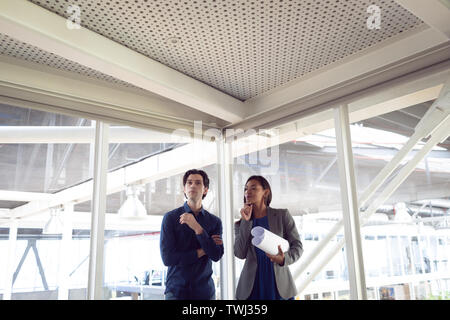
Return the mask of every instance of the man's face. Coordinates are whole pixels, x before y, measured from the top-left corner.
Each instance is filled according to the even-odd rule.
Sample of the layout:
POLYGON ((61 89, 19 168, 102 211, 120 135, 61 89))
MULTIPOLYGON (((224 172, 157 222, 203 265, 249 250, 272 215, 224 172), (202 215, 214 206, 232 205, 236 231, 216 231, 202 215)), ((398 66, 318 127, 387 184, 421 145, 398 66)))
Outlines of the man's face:
POLYGON ((202 199, 203 195, 207 195, 208 188, 204 186, 202 176, 199 174, 190 174, 187 179, 186 183, 184 187, 184 192, 187 198, 194 201, 198 201, 198 200, 202 199))

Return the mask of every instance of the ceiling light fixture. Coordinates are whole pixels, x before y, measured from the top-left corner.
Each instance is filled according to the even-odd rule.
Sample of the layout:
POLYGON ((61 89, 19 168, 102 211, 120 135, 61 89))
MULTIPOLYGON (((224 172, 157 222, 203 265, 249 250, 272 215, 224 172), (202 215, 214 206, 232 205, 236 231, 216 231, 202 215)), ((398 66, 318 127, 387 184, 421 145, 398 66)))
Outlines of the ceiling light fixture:
POLYGON ((120 218, 133 219, 141 219, 146 217, 147 215, 146 209, 138 197, 141 187, 139 186, 133 185, 131 186, 127 186, 126 193, 127 198, 120 208, 118 212, 120 218))

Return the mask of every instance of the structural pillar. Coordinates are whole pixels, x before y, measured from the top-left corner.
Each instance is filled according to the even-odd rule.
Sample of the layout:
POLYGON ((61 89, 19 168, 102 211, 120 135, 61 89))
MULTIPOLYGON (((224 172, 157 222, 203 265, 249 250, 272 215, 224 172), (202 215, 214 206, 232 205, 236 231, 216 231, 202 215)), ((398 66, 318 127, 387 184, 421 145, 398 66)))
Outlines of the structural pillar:
POLYGON ((12 289, 14 273, 14 269, 16 249, 17 237, 18 227, 18 223, 17 219, 12 218, 10 219, 9 228, 8 250, 8 254, 6 262, 6 268, 3 281, 3 300, 11 300, 12 293, 12 289))
POLYGON ((89 265, 88 288, 88 300, 99 300, 103 299, 103 289, 104 253, 104 234, 105 224, 106 202, 107 173, 108 165, 108 142, 109 124, 105 123, 101 121, 97 121, 96 125, 95 146, 94 174, 93 181, 92 217, 91 222, 90 256, 89 265))
POLYGON ((347 259, 349 275, 350 289, 350 298, 354 300, 367 300, 367 294, 363 261, 362 244, 360 232, 359 216, 353 160, 352 147, 348 110, 348 105, 341 105, 334 109, 334 117, 336 136, 341 195, 345 237, 347 259))
POLYGON ((231 142, 228 142, 223 138, 217 140, 217 154, 219 169, 219 179, 218 183, 219 199, 220 217, 222 221, 223 229, 223 235, 224 255, 220 262, 220 277, 221 299, 234 300, 235 296, 235 275, 234 252, 233 248, 234 242, 234 227, 232 193, 233 195, 232 170, 233 159, 231 151, 231 142))
POLYGON ((59 274, 58 275, 58 300, 69 300, 70 278, 70 267, 69 263, 70 259, 73 227, 72 224, 74 204, 70 203, 64 206, 63 217, 63 229, 60 250, 59 274))

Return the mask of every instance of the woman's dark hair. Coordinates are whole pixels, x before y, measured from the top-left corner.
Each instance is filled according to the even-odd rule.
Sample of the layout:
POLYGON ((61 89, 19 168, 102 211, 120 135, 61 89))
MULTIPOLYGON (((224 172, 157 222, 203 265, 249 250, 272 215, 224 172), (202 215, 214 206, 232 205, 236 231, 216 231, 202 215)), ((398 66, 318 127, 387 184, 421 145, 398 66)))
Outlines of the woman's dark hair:
MULTIPOLYGON (((264 190, 269 190, 269 194, 268 195, 266 199, 265 197, 265 202, 266 206, 269 206, 271 202, 272 198, 272 193, 271 188, 269 182, 263 177, 258 175, 254 175, 250 177, 249 177, 245 185, 251 180, 257 180, 264 190)), ((245 195, 244 197, 244 204, 245 202, 245 195)))
MULTIPOLYGON (((209 188, 209 179, 207 173, 202 170, 195 169, 191 169, 186 172, 183 177, 183 187, 184 187, 186 183, 189 176, 189 175, 194 174, 198 174, 202 176, 203 181, 203 185, 207 188, 209 188)), ((204 199, 206 195, 204 195, 203 194, 202 199, 204 199)))

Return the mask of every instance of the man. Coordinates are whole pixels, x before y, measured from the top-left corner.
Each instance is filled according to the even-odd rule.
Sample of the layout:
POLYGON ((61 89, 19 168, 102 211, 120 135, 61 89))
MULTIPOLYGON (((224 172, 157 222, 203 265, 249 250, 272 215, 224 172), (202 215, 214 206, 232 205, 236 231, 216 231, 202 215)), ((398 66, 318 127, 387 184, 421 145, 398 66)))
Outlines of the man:
POLYGON ((184 194, 187 199, 184 205, 165 214, 162 223, 160 238, 160 250, 163 263, 169 268, 166 281, 165 300, 197 299, 208 300, 215 300, 215 287, 212 278, 212 261, 219 261, 224 252, 221 236, 222 232, 222 224, 219 218, 211 214, 202 207, 202 201, 208 192, 209 184, 209 179, 206 173, 201 170, 192 169, 186 172, 183 177, 184 194))

